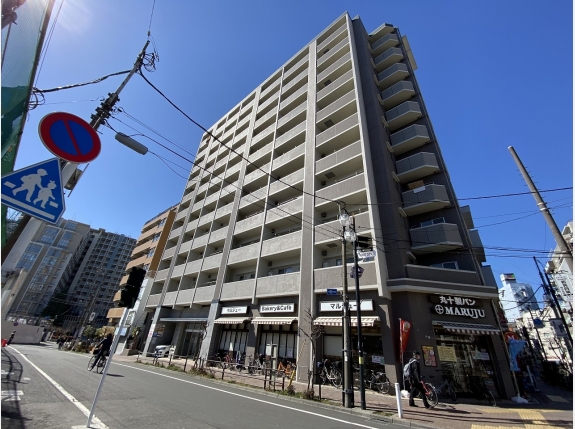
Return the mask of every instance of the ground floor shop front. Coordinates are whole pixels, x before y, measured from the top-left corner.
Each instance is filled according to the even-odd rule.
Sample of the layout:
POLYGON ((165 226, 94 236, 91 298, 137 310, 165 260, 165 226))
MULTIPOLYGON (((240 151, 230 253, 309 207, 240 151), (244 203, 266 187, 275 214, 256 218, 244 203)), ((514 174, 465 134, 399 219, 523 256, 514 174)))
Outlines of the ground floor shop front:
MULTIPOLYGON (((461 394, 468 391, 470 380, 479 380, 498 398, 508 398, 515 395, 503 340, 491 300, 487 298, 405 292, 392 294, 392 300, 381 299, 375 291, 365 291, 360 300, 363 351, 366 369, 385 373, 392 382, 401 381, 402 367, 416 350, 422 354, 421 367, 423 376, 438 383, 445 379, 451 380, 461 394), (410 326, 408 338, 404 338, 403 354, 400 349, 400 318, 410 326)), ((343 360, 342 310, 343 302, 340 296, 330 297, 325 296, 317 299, 313 309, 298 309, 297 297, 287 297, 252 305, 250 301, 218 303, 217 311, 212 317, 181 319, 173 317, 159 318, 164 325, 162 343, 175 345, 175 355, 195 357, 202 350, 209 350, 204 357, 226 357, 235 361, 245 357, 248 362, 256 359, 297 364, 297 378, 305 381, 311 369, 325 359, 334 362, 343 360)), ((350 299, 353 360, 357 365, 359 359, 357 304, 352 295, 350 299)))

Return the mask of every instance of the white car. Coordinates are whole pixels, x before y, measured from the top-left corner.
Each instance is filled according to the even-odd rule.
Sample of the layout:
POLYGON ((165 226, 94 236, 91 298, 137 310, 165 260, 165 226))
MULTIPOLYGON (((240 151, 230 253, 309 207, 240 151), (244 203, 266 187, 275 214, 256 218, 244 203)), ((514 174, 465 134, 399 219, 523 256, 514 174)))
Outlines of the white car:
POLYGON ((168 345, 159 345, 155 347, 154 354, 158 357, 167 357, 169 356, 170 348, 172 346, 168 345))

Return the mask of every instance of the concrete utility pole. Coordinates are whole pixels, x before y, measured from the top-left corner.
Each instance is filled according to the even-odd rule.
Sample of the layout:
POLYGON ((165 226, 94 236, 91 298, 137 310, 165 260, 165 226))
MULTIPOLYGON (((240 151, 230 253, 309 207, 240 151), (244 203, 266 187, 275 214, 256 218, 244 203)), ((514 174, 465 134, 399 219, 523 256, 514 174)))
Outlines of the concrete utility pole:
POLYGON ((355 216, 352 216, 352 225, 351 227, 356 237, 353 243, 354 259, 354 269, 356 300, 357 322, 358 346, 358 353, 359 357, 358 361, 359 365, 359 372, 360 406, 362 410, 366 410, 365 385, 364 377, 365 369, 364 362, 363 341, 362 330, 361 307, 359 276, 360 278, 357 252, 358 250, 358 242, 355 221, 355 216))
POLYGON ((354 395, 352 385, 352 358, 351 353, 352 349, 351 340, 351 323, 349 305, 349 299, 348 292, 346 244, 345 231, 346 226, 342 221, 342 260, 343 282, 343 314, 342 318, 343 336, 343 353, 344 357, 343 364, 343 390, 342 392, 344 408, 354 408, 354 395))
POLYGON ((537 204, 546 221, 567 264, 571 273, 573 272, 573 256, 572 249, 569 247, 550 212, 542 198, 538 190, 529 175, 520 159, 512 146, 508 147, 515 161, 537 204))

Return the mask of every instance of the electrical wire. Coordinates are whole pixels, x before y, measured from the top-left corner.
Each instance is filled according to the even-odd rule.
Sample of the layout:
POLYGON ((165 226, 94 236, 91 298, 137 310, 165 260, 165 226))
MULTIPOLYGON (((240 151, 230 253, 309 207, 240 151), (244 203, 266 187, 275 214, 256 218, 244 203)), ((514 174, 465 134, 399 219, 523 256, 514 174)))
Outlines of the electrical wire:
POLYGON ((180 174, 175 171, 167 162, 168 160, 155 153, 151 151, 148 152, 161 160, 173 173, 182 178, 187 181, 187 177, 180 174))
POLYGON ((517 306, 503 309, 506 311, 521 307, 526 304, 530 303, 530 301, 535 295, 543 286, 544 285, 540 285, 533 293, 531 296, 524 301, 520 303, 517 306))
POLYGON ((38 81, 41 72, 48 48, 50 44, 56 24, 58 20, 62 7, 64 3, 64 0, 61 0, 61 2, 58 9, 49 31, 47 41, 43 45, 40 55, 41 59, 35 79, 35 81, 38 81))
POLYGON ((62 86, 48 89, 40 89, 33 87, 32 91, 39 93, 46 93, 69 89, 98 83, 103 81, 110 77, 116 76, 118 75, 127 74, 131 72, 131 70, 124 70, 126 71, 115 72, 93 80, 91 81, 80 83, 62 86))

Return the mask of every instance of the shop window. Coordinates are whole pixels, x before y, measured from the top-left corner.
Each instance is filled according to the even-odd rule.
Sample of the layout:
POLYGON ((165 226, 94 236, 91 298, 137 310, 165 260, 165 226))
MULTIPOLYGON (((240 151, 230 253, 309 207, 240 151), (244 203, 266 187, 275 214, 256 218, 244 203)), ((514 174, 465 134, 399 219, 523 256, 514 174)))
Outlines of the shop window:
POLYGON ((459 269, 456 261, 451 261, 449 262, 445 262, 437 264, 432 264, 429 266, 437 268, 454 269, 456 270, 459 269))
POLYGON ((422 222, 421 221, 420 227, 424 227, 429 226, 436 224, 445 223, 445 218, 443 217, 439 217, 441 218, 437 218, 430 220, 422 222))

